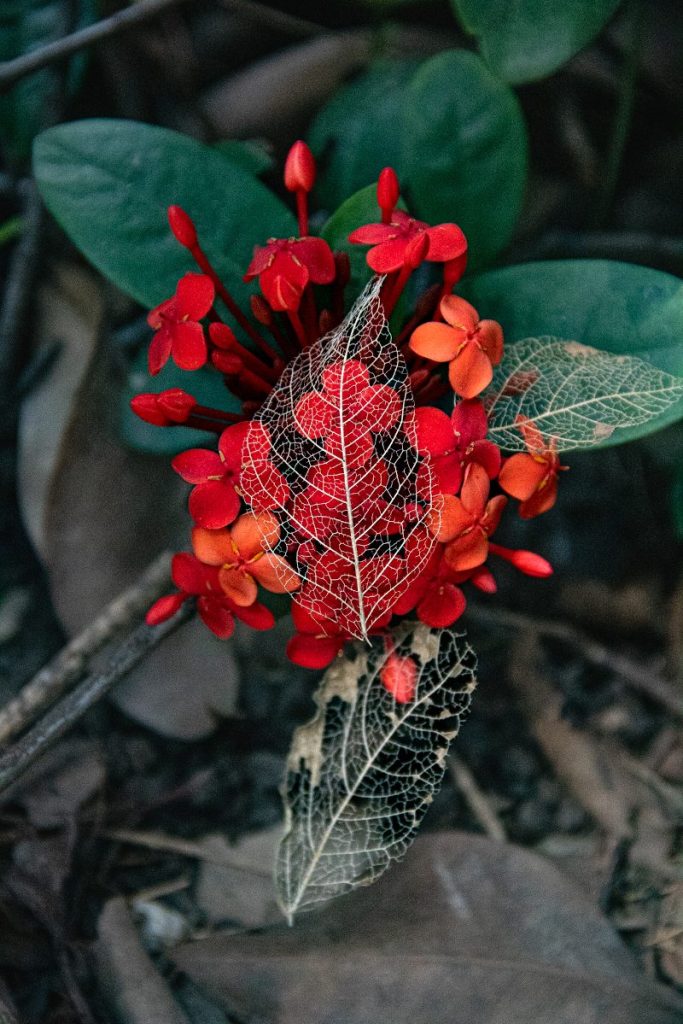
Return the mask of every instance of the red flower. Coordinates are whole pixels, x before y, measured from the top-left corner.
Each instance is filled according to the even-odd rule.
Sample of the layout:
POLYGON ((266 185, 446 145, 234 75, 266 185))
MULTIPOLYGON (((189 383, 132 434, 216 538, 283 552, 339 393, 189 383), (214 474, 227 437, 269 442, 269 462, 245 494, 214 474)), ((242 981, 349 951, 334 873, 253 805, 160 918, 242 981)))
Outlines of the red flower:
POLYGON ((239 513, 241 501, 236 489, 240 477, 244 439, 249 428, 249 422, 243 422, 225 429, 218 440, 218 452, 201 449, 191 449, 176 456, 171 463, 173 469, 186 481, 196 485, 190 494, 189 503, 190 514, 197 525, 209 529, 219 529, 233 522, 239 513))
POLYGON ((300 585, 299 577, 284 559, 268 550, 279 540, 280 528, 274 516, 266 512, 258 516, 248 513, 241 516, 231 528, 212 530, 196 527, 192 530, 192 543, 195 554, 199 560, 207 565, 219 567, 218 582, 226 596, 239 607, 248 607, 255 602, 259 582, 266 590, 276 593, 284 593, 296 590, 300 585))
MULTIPOLYGON (((455 494, 460 488, 464 470, 471 462, 476 462, 484 467, 490 479, 494 479, 500 469, 501 457, 498 446, 485 439, 488 428, 486 415, 482 402, 475 400, 463 400, 456 405, 450 417, 440 409, 424 406, 415 410, 414 422, 417 439, 417 451, 423 455, 429 455, 431 468, 435 475, 438 489, 441 493, 455 494)), ((426 465, 420 470, 423 475, 429 471, 426 465)))
POLYGON ((389 693, 391 693, 397 703, 409 703, 414 699, 416 691, 418 670, 417 665, 413 658, 409 656, 401 656, 394 652, 390 652, 380 671, 379 675, 382 683, 389 693))
POLYGON ((455 224, 447 223, 431 227, 426 223, 415 219, 400 210, 394 210, 389 223, 374 223, 363 226, 353 231, 348 237, 351 243, 368 244, 373 246, 367 254, 367 262, 371 269, 380 274, 390 273, 403 267, 408 249, 413 241, 421 235, 426 235, 429 241, 426 259, 435 262, 448 262, 461 256, 467 251, 467 241, 461 229, 455 224))
POLYGON ((519 513, 522 518, 529 519, 539 515, 551 509, 556 502, 558 486, 558 472, 569 468, 561 466, 555 438, 547 446, 542 434, 530 421, 526 420, 519 424, 530 454, 520 453, 513 455, 506 460, 500 473, 499 481, 502 488, 511 496, 520 500, 519 513))
POLYGON ((375 632, 384 628, 391 618, 393 605, 401 589, 401 583, 409 570, 405 559, 390 555, 376 555, 361 560, 358 566, 358 576, 349 557, 334 550, 327 550, 310 559, 305 584, 298 596, 299 603, 317 620, 336 622, 338 631, 354 636, 375 632), (358 602, 359 586, 363 596, 363 609, 365 621, 361 623, 358 602))
POLYGON ((450 626, 461 617, 466 607, 465 596, 457 583, 463 582, 463 574, 456 573, 447 563, 444 556, 444 549, 440 546, 434 551, 424 572, 411 586, 393 609, 395 615, 403 615, 415 610, 419 620, 432 628, 445 628, 450 626))
POLYGON ((296 601, 293 601, 291 608, 292 619, 297 633, 287 642, 286 653, 290 660, 296 664, 312 669, 321 669, 327 667, 342 649, 348 639, 347 635, 340 631, 334 622, 314 617, 296 601))
POLYGON ((245 282, 258 276, 260 289, 273 310, 280 312, 298 310, 303 292, 309 282, 316 284, 328 284, 333 281, 336 273, 334 258, 330 247, 323 239, 309 236, 296 239, 270 239, 265 247, 258 247, 244 277, 245 282))
POLYGON ((497 527, 508 499, 501 495, 488 499, 490 484, 485 468, 473 462, 467 469, 460 497, 442 495, 435 504, 429 527, 439 542, 446 544, 445 557, 448 566, 455 571, 463 571, 473 569, 484 563, 488 555, 489 537, 497 527))
POLYGON ((274 621, 272 613, 263 605, 255 603, 248 607, 241 607, 230 600, 221 589, 216 568, 204 564, 191 554, 180 553, 173 556, 172 564, 172 579, 179 589, 179 593, 163 596, 148 610, 146 620, 149 625, 156 625, 172 616, 189 597, 196 597, 198 614, 210 630, 221 639, 228 639, 233 633, 235 616, 254 629, 265 630, 272 628, 274 621))
MULTIPOLYGON (((291 521, 298 533, 335 547, 338 552, 351 557, 353 553, 348 527, 348 508, 352 507, 356 524, 354 540, 356 554, 363 555, 375 533, 384 532, 382 512, 387 511, 381 497, 388 482, 388 469, 382 460, 376 459, 359 468, 345 468, 341 461, 331 459, 315 464, 307 473, 308 486, 295 497, 291 511, 291 521)), ((390 523, 386 532, 394 532, 390 523)))
POLYGON ((503 350, 503 333, 499 324, 492 320, 480 321, 477 311, 467 302, 458 296, 448 295, 441 300, 440 311, 446 323, 433 321, 420 325, 413 333, 410 340, 410 348, 417 354, 436 362, 449 362, 449 380, 454 392, 462 398, 471 399, 481 393, 492 380, 494 366, 501 361, 503 350))
POLYGON ((343 459, 348 467, 363 465, 371 458, 374 450, 371 433, 385 431, 394 426, 402 415, 402 404, 398 393, 386 384, 371 384, 368 368, 359 360, 349 359, 331 364, 322 373, 323 392, 309 391, 298 401, 294 411, 294 425, 302 435, 310 439, 325 438, 325 450, 332 458, 343 459))
POLYGON ((211 278, 203 274, 189 273, 180 279, 174 296, 162 303, 150 312, 147 319, 148 323, 156 332, 149 349, 148 358, 149 371, 153 376, 159 372, 171 356, 179 367, 186 370, 195 370, 204 365, 207 359, 207 347, 202 326, 197 322, 211 310, 215 295, 215 289, 211 278))

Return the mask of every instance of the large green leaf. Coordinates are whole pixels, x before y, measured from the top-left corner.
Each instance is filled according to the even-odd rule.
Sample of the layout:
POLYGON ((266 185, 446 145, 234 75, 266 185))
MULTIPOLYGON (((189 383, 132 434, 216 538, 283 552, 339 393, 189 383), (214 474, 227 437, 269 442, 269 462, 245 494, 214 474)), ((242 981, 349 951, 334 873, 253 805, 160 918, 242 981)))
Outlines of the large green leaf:
POLYGON ((418 65, 415 61, 388 62, 382 61, 341 90, 318 114, 309 132, 309 141, 312 149, 321 162, 321 171, 315 193, 318 202, 329 210, 334 210, 356 191, 371 184, 386 165, 402 168, 405 133, 403 126, 406 88, 418 65))
POLYGON ((491 74, 480 58, 466 51, 446 51, 418 66, 408 63, 380 64, 348 85, 319 113, 309 136, 314 151, 323 158, 318 197, 333 209, 352 193, 369 185, 384 166, 391 165, 398 171, 410 208, 416 215, 431 222, 457 221, 469 237, 471 266, 483 266, 508 243, 521 208, 526 178, 526 131, 519 105, 511 89, 491 74))
POLYGON ((595 37, 620 4, 619 0, 507 0, 450 0, 464 28, 476 38, 482 53, 494 71, 503 79, 512 83, 520 83, 540 78, 554 71, 595 37))
MULTIPOLYGON (((683 283, 678 278, 652 269, 607 260, 568 260, 522 264, 468 278, 458 290, 477 307, 481 316, 496 319, 503 325, 507 342, 548 335, 583 344, 613 353, 639 357, 659 369, 683 377, 683 283)), ((601 444, 614 444, 648 434, 683 417, 683 400, 678 400, 647 423, 620 430, 601 444)))
POLYGON ((447 51, 425 62, 411 81, 406 98, 406 146, 403 169, 410 191, 410 199, 418 215, 431 222, 455 221, 462 227, 469 240, 470 266, 480 267, 490 261, 509 241, 522 206, 526 177, 527 153, 526 129, 517 99, 508 86, 496 79, 477 56, 465 51, 447 51))
POLYGON ((255 245, 274 235, 287 236, 296 233, 296 221, 287 208, 236 160, 170 130, 134 122, 101 119, 76 122, 47 130, 34 144, 34 169, 38 185, 47 205, 74 242, 101 272, 142 304, 152 307, 173 293, 179 276, 193 266, 188 255, 173 238, 167 225, 166 210, 170 204, 180 204, 194 219, 205 251, 239 302, 247 296, 242 278, 255 245))
MULTIPOLYGON (((13 163, 21 163, 29 157, 31 144, 36 134, 59 117, 61 97, 64 91, 69 95, 78 87, 85 67, 85 56, 79 53, 68 62, 65 79, 61 69, 48 67, 20 80, 5 94, 0 97, 0 145, 5 157, 13 163)), ((0 62, 9 61, 57 40, 70 32, 92 23, 97 17, 97 0, 4 0, 0 5, 0 62)))

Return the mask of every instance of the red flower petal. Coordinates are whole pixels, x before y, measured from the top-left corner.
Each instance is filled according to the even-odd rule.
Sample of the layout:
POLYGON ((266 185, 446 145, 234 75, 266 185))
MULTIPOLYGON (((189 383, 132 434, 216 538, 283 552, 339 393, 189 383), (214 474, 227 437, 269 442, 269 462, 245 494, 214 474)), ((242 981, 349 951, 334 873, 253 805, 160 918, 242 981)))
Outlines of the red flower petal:
POLYGON ((403 409, 402 403, 398 394, 392 387, 382 384, 368 386, 358 394, 354 403, 354 412, 368 429, 374 432, 389 430, 394 426, 401 416, 403 409))
POLYGON ((181 278, 178 284, 175 295, 175 307, 178 320, 185 318, 194 321, 199 320, 207 314, 213 303, 215 295, 215 287, 210 277, 204 274, 188 273, 181 278))
POLYGON ((399 237, 383 242, 368 251, 366 258, 367 262, 371 269, 380 274, 390 273, 400 269, 403 265, 407 242, 406 237, 399 237))
POLYGON ((483 467, 473 462, 467 468, 461 494, 462 504, 469 513, 477 519, 484 513, 490 489, 490 482, 487 474, 483 467))
POLYGON ((221 433, 218 443, 218 449, 223 460, 225 470, 230 471, 235 474, 239 474, 242 461, 242 451, 245 439, 250 427, 249 420, 228 427, 221 433))
POLYGON ((486 436, 488 428, 487 414, 480 399, 462 399, 456 403, 451 418, 452 429, 459 438, 460 446, 463 451, 471 444, 476 441, 483 440, 486 436))
POLYGON ((200 484, 194 488, 189 497, 189 509, 191 517, 198 526, 211 530, 223 528, 232 523, 239 514, 241 503, 233 484, 225 481, 211 481, 200 484))
POLYGON ((370 378, 367 366, 361 361, 354 359, 348 359, 330 364, 323 372, 322 378, 325 391, 329 393, 329 397, 336 406, 339 400, 339 396, 347 400, 356 395, 369 386, 370 378))
POLYGON ((262 631, 270 629, 275 625, 275 619, 273 613, 265 606, 257 602, 248 607, 239 607, 235 606, 233 610, 234 615, 250 627, 262 631))
POLYGON ((485 562, 488 554, 488 539, 480 528, 476 527, 468 533, 458 537, 448 544, 445 549, 444 556, 448 567, 455 571, 463 571, 476 568, 485 562))
POLYGON ((148 352, 148 365, 149 373, 153 376, 159 373, 170 357, 173 345, 173 336, 168 325, 164 324, 157 332, 152 339, 148 352))
POLYGON ((354 244, 361 244, 376 245, 386 241, 395 235, 395 228, 389 224, 377 223, 372 223, 360 227, 351 232, 347 239, 354 244))
POLYGON ((198 614, 207 627, 220 639, 228 639, 234 633, 234 618, 232 612, 224 605, 212 598, 200 597, 197 603, 198 614))
POLYGON ((325 435, 329 427, 330 422, 335 410, 335 406, 330 396, 316 391, 310 391, 303 395, 296 405, 294 412, 294 425, 297 431, 309 439, 316 439, 325 435))
POLYGON ((459 257, 467 251, 467 240, 462 230, 456 225, 452 223, 444 223, 427 229, 427 234, 429 238, 429 249, 427 255, 428 261, 441 262, 446 262, 459 257))
POLYGON ((411 335, 409 346, 415 353, 436 362, 446 362, 454 359, 461 349, 465 340, 462 334, 446 324, 434 321, 420 325, 411 335))
POLYGON ((166 595, 158 599, 148 610, 145 617, 146 623, 150 626, 155 626, 165 621, 170 618, 176 613, 188 596, 186 593, 181 592, 173 594, 166 595))
POLYGON ((500 470, 502 458, 500 449, 497 445, 490 441, 484 440, 473 442, 466 454, 465 462, 475 462, 483 467, 491 480, 495 479, 500 470))
POLYGON ((223 473, 223 463, 217 453, 206 449, 190 449, 175 456, 171 463, 172 468, 188 483, 197 484, 202 483, 213 477, 221 477, 223 473))
POLYGON ((327 284, 333 281, 336 274, 336 270, 333 253, 328 244, 324 239, 316 237, 304 237, 293 242, 291 246, 292 255, 302 262, 307 268, 312 282, 318 284, 327 284))
POLYGON ((428 589, 424 597, 417 606, 417 615, 421 621, 432 628, 438 629, 449 627, 462 615, 466 607, 466 599, 461 589, 451 583, 443 583, 434 585, 428 589))
POLYGON ((479 323, 479 316, 477 310, 468 302, 459 296, 447 295, 441 300, 440 311, 446 322, 455 328, 459 328, 467 333, 473 332, 479 323))
POLYGON ((440 409, 429 407, 419 407, 414 411, 413 420, 417 436, 417 450, 420 454, 443 455, 454 451, 455 445, 454 429, 451 420, 447 414, 440 409))
POLYGON ((395 653, 391 653, 382 667, 379 674, 382 682, 385 687, 393 696, 397 703, 408 703, 414 699, 416 690, 418 669, 414 660, 408 656, 400 656, 395 653))
POLYGON ((545 460, 540 460, 528 454, 518 453, 508 458, 503 465, 499 477, 500 486, 507 494, 521 501, 527 501, 537 490, 548 472, 548 467, 545 460))
POLYGON ((337 637, 315 637, 308 634, 297 634, 288 641, 286 648, 287 657, 294 663, 309 669, 322 669, 327 667, 334 659, 344 644, 344 640, 337 637))
POLYGON ((477 334, 477 340, 481 348, 488 356, 491 362, 494 366, 498 364, 502 358, 504 345, 502 328, 500 324, 493 320, 481 320, 477 334))
POLYGON ((212 578, 217 582, 217 577, 203 564, 194 556, 184 551, 173 556, 172 563, 172 579, 176 586, 190 594, 197 595, 206 589, 207 582, 212 578))
POLYGON ((556 503, 558 488, 558 483, 557 476, 553 474, 541 488, 526 501, 521 504, 518 511, 521 518, 526 519, 533 518, 550 510, 556 503))
POLYGON ((480 394, 491 382, 493 375, 491 361, 474 339, 464 345, 450 363, 449 368, 449 381, 454 392, 464 398, 473 398, 480 394))
POLYGON ((201 368, 207 362, 207 347, 203 329, 199 323, 188 321, 174 325, 172 331, 172 352, 173 360, 179 368, 186 370, 195 370, 201 368))

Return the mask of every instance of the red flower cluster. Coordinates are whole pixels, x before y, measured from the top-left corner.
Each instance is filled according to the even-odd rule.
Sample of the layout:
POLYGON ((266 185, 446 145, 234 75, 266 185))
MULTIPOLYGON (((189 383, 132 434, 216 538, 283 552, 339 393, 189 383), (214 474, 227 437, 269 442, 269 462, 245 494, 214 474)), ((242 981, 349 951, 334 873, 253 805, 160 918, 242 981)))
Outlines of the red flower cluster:
POLYGON ((341 324, 349 260, 309 232, 308 203, 317 172, 308 146, 297 141, 285 164, 285 186, 296 198, 299 238, 273 239, 256 248, 244 281, 258 280, 261 295, 252 296, 251 317, 238 306, 202 251, 192 219, 178 207, 168 209, 171 231, 192 256, 200 272, 183 275, 173 296, 148 315, 155 332, 149 352, 150 372, 156 375, 170 357, 184 370, 212 367, 242 404, 240 414, 204 407, 179 388, 135 397, 131 406, 142 419, 159 426, 185 425, 202 428, 217 438, 216 447, 194 448, 174 457, 173 468, 191 486, 192 552, 175 555, 171 572, 178 591, 159 600, 147 614, 150 625, 165 620, 192 597, 205 624, 220 638, 231 635, 236 617, 257 629, 271 628, 274 616, 260 600, 261 591, 292 595, 291 612, 295 632, 286 649, 292 661, 313 669, 328 666, 352 636, 382 634, 388 647, 380 680, 399 704, 414 699, 417 674, 415 661, 394 654, 389 629, 397 617, 411 615, 435 629, 451 626, 466 610, 465 583, 489 594, 497 589, 488 559, 496 556, 531 576, 549 576, 552 567, 537 554, 505 548, 491 540, 512 497, 524 519, 546 512, 555 503, 560 465, 554 443, 527 420, 518 424, 528 450, 506 458, 488 436, 485 394, 503 354, 503 329, 452 291, 465 269, 468 242, 455 223, 430 226, 398 208, 400 187, 394 171, 388 167, 378 176, 378 221, 353 230, 349 242, 369 246, 367 266, 379 275, 376 294, 388 319, 413 272, 424 262, 439 265, 439 282, 426 291, 398 332, 397 348, 386 348, 368 326, 339 353, 314 366, 294 359, 317 346, 321 337, 341 324), (454 395, 451 414, 433 403, 454 395), (303 381, 294 379, 301 365, 307 367, 303 381), (287 415, 281 401, 292 396, 287 415))

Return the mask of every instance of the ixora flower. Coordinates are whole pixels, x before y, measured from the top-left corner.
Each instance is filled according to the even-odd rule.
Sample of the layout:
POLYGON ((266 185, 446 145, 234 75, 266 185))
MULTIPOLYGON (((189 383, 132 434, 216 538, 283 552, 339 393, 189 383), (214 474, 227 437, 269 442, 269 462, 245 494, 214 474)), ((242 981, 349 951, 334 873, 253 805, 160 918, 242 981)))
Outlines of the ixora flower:
POLYGON ((393 647, 395 628, 410 617, 432 630, 449 629, 465 612, 468 585, 487 595, 497 590, 488 562, 492 555, 533 576, 544 577, 552 570, 541 556, 500 546, 491 540, 510 498, 518 498, 523 518, 547 510, 555 500, 559 463, 553 440, 544 441, 530 423, 519 423, 528 449, 503 460, 500 448, 489 436, 486 390, 503 355, 503 331, 494 320, 481 320, 475 308, 452 292, 465 267, 467 240, 456 223, 430 225, 399 208, 399 180, 391 167, 381 171, 377 185, 378 220, 352 229, 348 243, 368 246, 367 267, 378 274, 345 321, 350 270, 348 255, 310 233, 308 206, 316 175, 315 160, 305 143, 297 141, 286 159, 283 183, 296 200, 299 237, 271 238, 256 247, 243 279, 259 284, 247 311, 241 309, 205 254, 193 218, 178 206, 169 207, 169 226, 199 268, 182 276, 173 297, 151 312, 150 370, 156 374, 170 357, 187 371, 205 366, 220 376, 240 404, 239 412, 204 406, 180 388, 136 396, 131 405, 140 418, 159 426, 185 425, 205 430, 215 443, 176 454, 171 466, 189 486, 192 552, 175 555, 172 576, 178 590, 150 608, 148 623, 155 624, 173 615, 185 600, 195 599, 200 616, 214 634, 228 638, 237 618, 258 629, 270 628, 275 620, 264 604, 269 594, 290 595, 294 634, 286 646, 289 659, 307 668, 325 668, 342 655, 350 638, 384 637, 387 660, 377 679, 399 705, 416 698, 417 661, 393 647), (385 327, 413 273, 426 262, 441 280, 429 285, 399 325, 396 345, 385 327))
POLYGON ((203 329, 199 322, 211 309, 215 295, 214 285, 210 278, 203 274, 187 273, 179 282, 174 296, 153 309, 148 316, 148 324, 157 331, 149 350, 149 371, 156 376, 171 356, 180 369, 197 370, 207 362, 207 347, 203 329))
POLYGON ((494 368, 500 361, 503 354, 503 333, 500 324, 492 320, 480 320, 476 309, 459 296, 447 295, 441 301, 439 309, 445 323, 431 322, 419 326, 413 333, 410 340, 410 347, 417 354, 434 361, 449 363, 449 380, 455 394, 466 399, 476 398, 491 382, 494 368))

